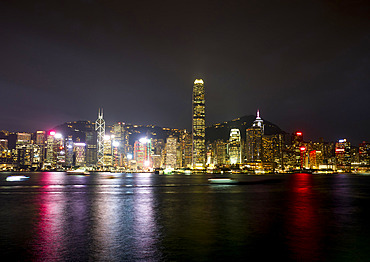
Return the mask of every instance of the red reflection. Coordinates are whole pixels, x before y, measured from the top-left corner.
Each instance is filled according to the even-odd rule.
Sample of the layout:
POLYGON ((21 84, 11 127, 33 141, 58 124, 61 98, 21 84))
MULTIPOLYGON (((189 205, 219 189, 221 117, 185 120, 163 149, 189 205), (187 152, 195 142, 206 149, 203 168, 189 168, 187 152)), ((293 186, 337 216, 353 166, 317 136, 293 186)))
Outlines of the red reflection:
POLYGON ((293 259, 297 261, 310 261, 317 260, 320 256, 320 247, 321 233, 320 222, 317 213, 316 196, 314 191, 312 188, 312 174, 299 173, 301 174, 293 174, 291 180, 289 201, 288 202, 287 222, 286 226, 287 232, 287 240, 289 248, 292 253, 293 259))

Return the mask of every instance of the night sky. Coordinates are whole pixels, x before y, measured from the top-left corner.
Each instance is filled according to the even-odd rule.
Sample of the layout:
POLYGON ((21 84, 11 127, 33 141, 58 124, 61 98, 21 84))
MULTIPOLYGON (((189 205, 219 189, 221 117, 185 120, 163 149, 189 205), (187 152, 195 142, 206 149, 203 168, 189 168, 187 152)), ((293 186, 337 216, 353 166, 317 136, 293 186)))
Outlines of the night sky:
POLYGON ((262 118, 274 123, 287 132, 302 130, 307 140, 322 137, 329 142, 346 137, 356 144, 363 140, 370 141, 370 89, 369 72, 370 36, 369 1, 263 1, 95 1, 91 0, 55 1, 22 1, 2 1, 0 5, 0 64, 1 108, 0 129, 15 131, 46 130, 68 121, 96 119, 98 108, 103 106, 106 121, 109 125, 119 121, 135 124, 151 124, 175 128, 191 128, 191 103, 194 78, 204 78, 206 91, 206 121, 209 125, 256 113, 260 108, 262 118))

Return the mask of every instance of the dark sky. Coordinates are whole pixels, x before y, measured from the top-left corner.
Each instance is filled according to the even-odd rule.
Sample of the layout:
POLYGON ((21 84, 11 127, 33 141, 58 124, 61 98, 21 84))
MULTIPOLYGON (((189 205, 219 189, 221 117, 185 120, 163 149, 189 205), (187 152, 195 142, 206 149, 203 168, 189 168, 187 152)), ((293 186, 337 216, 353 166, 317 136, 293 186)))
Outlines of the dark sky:
POLYGON ((34 131, 40 129, 48 129, 67 121, 96 119, 98 107, 104 107, 105 118, 109 125, 118 121, 136 124, 150 124, 181 128, 191 128, 191 108, 192 86, 195 78, 204 78, 206 90, 206 120, 208 125, 255 113, 259 107, 263 118, 276 124, 286 131, 303 130, 307 139, 319 139, 334 140, 345 137, 356 143, 362 140, 370 140, 370 89, 369 72, 370 36, 369 1, 263 1, 111 1, 76 0, 70 1, 2 1, 0 5, 0 62, 1 110, 0 129, 15 131, 34 131))

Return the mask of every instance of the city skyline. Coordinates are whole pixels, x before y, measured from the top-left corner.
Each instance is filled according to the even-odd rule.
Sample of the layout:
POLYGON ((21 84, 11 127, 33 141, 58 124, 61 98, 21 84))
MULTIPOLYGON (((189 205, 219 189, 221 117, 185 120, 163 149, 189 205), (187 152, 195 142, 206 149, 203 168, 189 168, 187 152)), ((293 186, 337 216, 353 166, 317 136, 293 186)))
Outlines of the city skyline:
POLYGON ((367 12, 369 5, 366 1, 313 1, 309 3, 296 3, 288 0, 274 3, 270 1, 215 3, 204 1, 182 3, 106 3, 91 1, 64 1, 62 5, 48 1, 12 1, 3 4, 0 17, 1 31, 4 40, 0 45, 1 90, 6 96, 0 106, 2 114, 0 125, 3 129, 29 131, 50 129, 61 123, 76 120, 94 120, 96 108, 103 107, 108 113, 106 119, 108 124, 116 121, 191 129, 191 93, 193 79, 202 78, 207 83, 206 96, 207 126, 254 113, 256 109, 260 109, 264 117, 277 124, 286 131, 302 130, 309 139, 315 140, 320 137, 332 141, 345 137, 352 141, 369 140, 370 124, 367 120, 370 113, 367 103, 369 81, 368 20, 367 12))

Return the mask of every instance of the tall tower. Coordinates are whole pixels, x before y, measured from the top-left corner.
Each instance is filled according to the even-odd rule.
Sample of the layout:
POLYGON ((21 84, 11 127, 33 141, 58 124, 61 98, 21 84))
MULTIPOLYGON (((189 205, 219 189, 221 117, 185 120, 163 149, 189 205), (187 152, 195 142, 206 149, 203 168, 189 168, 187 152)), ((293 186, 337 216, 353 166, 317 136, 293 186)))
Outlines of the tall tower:
POLYGON ((192 167, 195 169, 203 169, 205 166, 206 153, 205 146, 205 94, 204 83, 202 79, 195 79, 193 89, 193 110, 192 133, 192 167))
POLYGON ((230 164, 236 164, 241 163, 241 137, 240 130, 238 129, 231 129, 230 134, 228 148, 229 157, 230 161, 230 164))
POLYGON ((99 167, 103 167, 104 165, 104 146, 105 126, 105 122, 103 118, 103 109, 101 109, 99 108, 98 114, 98 118, 95 123, 95 129, 97 133, 97 166, 99 167))
POLYGON ((246 130, 246 140, 247 150, 246 155, 248 163, 249 162, 261 162, 262 160, 262 138, 264 134, 264 125, 263 121, 260 116, 259 110, 258 109, 256 118, 252 126, 246 130))

